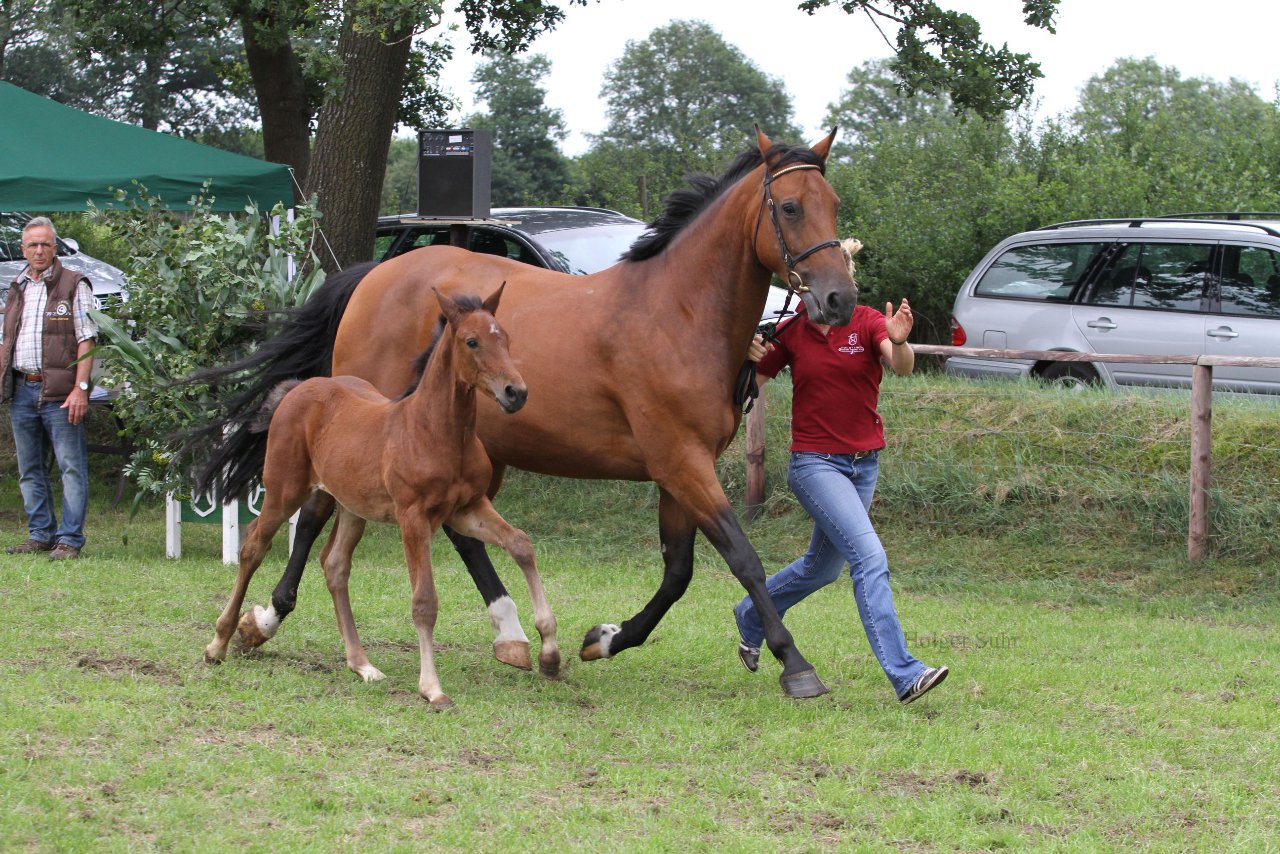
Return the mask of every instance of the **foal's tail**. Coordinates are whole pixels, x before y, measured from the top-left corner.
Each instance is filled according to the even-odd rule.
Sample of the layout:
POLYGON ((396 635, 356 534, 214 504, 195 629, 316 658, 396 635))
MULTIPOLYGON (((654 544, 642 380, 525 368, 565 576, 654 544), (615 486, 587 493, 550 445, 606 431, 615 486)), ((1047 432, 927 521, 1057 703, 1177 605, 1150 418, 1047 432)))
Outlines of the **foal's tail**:
POLYGON ((250 426, 262 409, 268 394, 284 380, 330 375, 333 345, 340 320, 357 285, 377 264, 366 261, 331 276, 305 304, 287 311, 267 329, 271 335, 254 353, 232 364, 198 371, 183 379, 183 383, 206 383, 216 391, 220 386, 236 387, 220 404, 221 416, 207 424, 189 430, 178 437, 183 450, 205 460, 196 469, 197 495, 213 490, 223 498, 244 496, 261 475, 266 449, 266 432, 254 432, 250 426))

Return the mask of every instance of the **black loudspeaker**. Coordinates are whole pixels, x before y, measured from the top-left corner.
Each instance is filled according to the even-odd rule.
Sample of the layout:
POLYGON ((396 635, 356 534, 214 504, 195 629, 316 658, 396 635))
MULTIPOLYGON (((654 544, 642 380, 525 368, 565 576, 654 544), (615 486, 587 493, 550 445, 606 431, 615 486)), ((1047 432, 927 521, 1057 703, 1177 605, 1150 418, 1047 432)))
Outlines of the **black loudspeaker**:
POLYGON ((485 219, 489 217, 491 201, 491 177, 492 133, 485 129, 458 129, 454 130, 419 130, 418 185, 418 215, 422 217, 467 218, 485 219))

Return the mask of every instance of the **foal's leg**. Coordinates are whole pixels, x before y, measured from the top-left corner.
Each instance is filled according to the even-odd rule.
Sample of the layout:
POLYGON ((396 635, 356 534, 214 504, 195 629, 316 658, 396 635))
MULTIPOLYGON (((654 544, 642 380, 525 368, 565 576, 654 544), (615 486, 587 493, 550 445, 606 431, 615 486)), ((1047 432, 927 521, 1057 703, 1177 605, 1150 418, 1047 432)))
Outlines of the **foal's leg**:
POLYGON ((439 603, 430 560, 430 542, 438 523, 433 524, 411 511, 398 514, 411 588, 411 608, 412 618, 419 637, 420 651, 420 669, 419 694, 429 701, 433 710, 445 710, 453 707, 453 702, 442 690, 434 663, 433 633, 438 613, 439 603))
POLYGON ((326 580, 333 602, 336 616, 345 651, 347 666, 367 683, 385 678, 384 674, 370 663, 358 635, 350 605, 348 583, 354 549, 362 537, 366 523, 364 519, 339 506, 335 524, 321 557, 326 580))
POLYGON ((281 525, 296 508, 283 505, 278 496, 274 498, 268 492, 260 515, 249 527, 239 553, 239 569, 230 600, 215 624, 215 635, 204 651, 205 661, 211 663, 220 662, 225 659, 228 646, 235 630, 249 582, 270 548, 272 538, 281 525))
POLYGON ((239 624, 239 638, 246 647, 258 647, 273 637, 283 620, 289 615, 296 605, 298 587, 310 552, 323 527, 333 513, 335 504, 331 494, 317 489, 302 507, 296 528, 294 542, 284 573, 273 591, 270 605, 266 608, 255 606, 244 613, 239 624))
POLYGON ((535 615, 535 624, 542 641, 539 657, 539 670, 542 675, 552 679, 558 676, 561 662, 556 638, 557 624, 547 598, 536 566, 532 544, 524 531, 514 528, 499 515, 487 497, 455 513, 449 521, 458 531, 482 541, 499 545, 507 551, 522 570, 530 593, 535 615))

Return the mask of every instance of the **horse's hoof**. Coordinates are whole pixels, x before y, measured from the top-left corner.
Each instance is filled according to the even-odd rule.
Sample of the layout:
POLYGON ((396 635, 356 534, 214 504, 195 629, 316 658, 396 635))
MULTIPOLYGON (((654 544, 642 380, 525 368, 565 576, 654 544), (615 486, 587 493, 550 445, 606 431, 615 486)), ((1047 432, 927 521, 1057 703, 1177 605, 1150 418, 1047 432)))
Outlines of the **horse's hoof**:
POLYGON ((526 641, 494 641, 494 656, 500 662, 524 670, 532 670, 530 651, 530 644, 526 641))
POLYGON ((274 610, 269 610, 259 606, 255 606, 243 614, 238 624, 238 637, 241 644, 246 648, 258 648, 273 637, 281 624, 279 618, 275 616, 274 610))
POLYGON ((561 660, 557 654, 554 658, 539 659, 539 672, 542 677, 552 680, 559 680, 561 677, 561 660))
POLYGON ((455 706, 452 700, 446 695, 443 694, 434 700, 429 700, 429 706, 433 712, 440 712, 452 710, 455 706))
POLYGON ((376 682, 385 679, 385 674, 371 664, 368 664, 358 668, 352 668, 362 679, 366 683, 376 682))
POLYGON ((590 629, 586 635, 580 653, 580 658, 585 661, 589 661, 609 658, 612 654, 611 647, 612 638, 620 632, 620 628, 613 624, 601 624, 590 629))
POLYGON ((794 699, 812 698, 826 694, 829 690, 817 675, 815 669, 811 669, 790 675, 784 674, 779 678, 786 697, 794 699))
POLYGON ((225 648, 220 648, 215 644, 211 644, 204 649, 203 657, 206 664, 221 664, 225 656, 225 648))

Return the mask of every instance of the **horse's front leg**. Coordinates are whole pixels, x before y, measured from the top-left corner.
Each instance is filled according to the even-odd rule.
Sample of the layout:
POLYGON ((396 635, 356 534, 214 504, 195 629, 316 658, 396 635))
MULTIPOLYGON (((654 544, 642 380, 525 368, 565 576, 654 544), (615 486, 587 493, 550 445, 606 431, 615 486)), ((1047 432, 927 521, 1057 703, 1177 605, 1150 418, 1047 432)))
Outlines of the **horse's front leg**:
POLYGON ((339 506, 336 522, 321 557, 327 585, 331 596, 340 633, 343 641, 347 666, 367 683, 384 679, 384 674, 370 662, 359 638, 350 604, 348 583, 352 564, 352 555, 363 534, 366 523, 364 519, 339 506))
POLYGON ((694 547, 696 527, 692 518, 668 492, 660 490, 659 518, 660 538, 664 568, 662 580, 657 591, 641 611, 620 625, 603 624, 592 627, 585 637, 579 656, 584 660, 595 660, 612 657, 623 650, 643 644, 672 605, 684 595, 692 576, 694 547))
POLYGON ((442 711, 453 707, 453 702, 442 690, 434 662, 433 636, 439 605, 430 558, 430 540, 440 523, 413 512, 398 513, 411 588, 411 606, 412 618, 419 637, 420 651, 420 669, 419 692, 430 704, 433 710, 442 711))
MULTIPOLYGON (((531 542, 525 532, 510 525, 496 511, 487 497, 480 500, 454 514, 448 521, 457 531, 484 542, 499 545, 509 553, 523 572, 534 609, 536 626, 541 638, 539 669, 543 677, 554 678, 559 675, 561 662, 556 638, 557 624, 545 593, 535 561, 531 542)), ((528 655, 528 644, 525 640, 525 655, 528 655)))
POLYGON ((529 641, 520 623, 517 608, 498 575, 481 541, 457 531, 445 524, 444 532, 461 558, 485 602, 490 621, 495 633, 493 648, 495 658, 502 663, 525 670, 532 670, 529 641))

